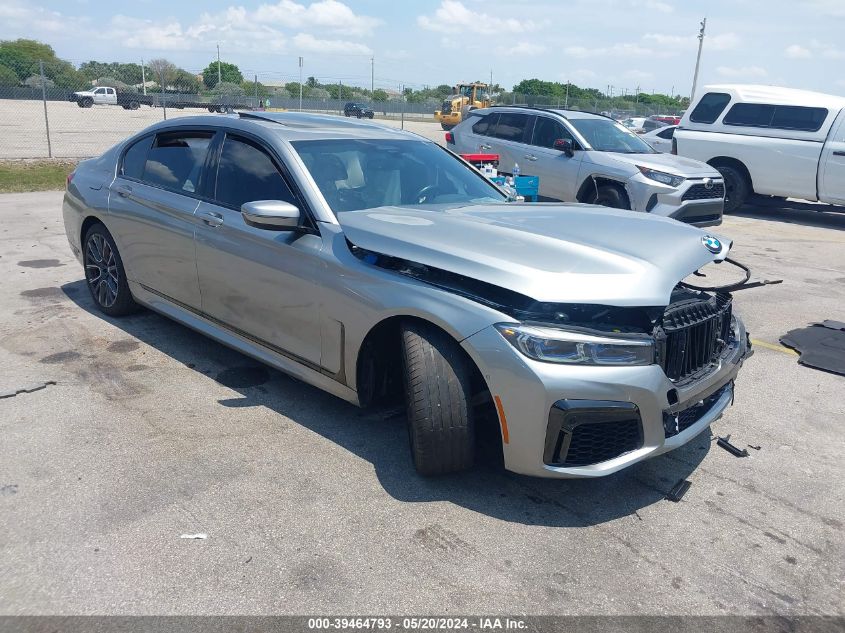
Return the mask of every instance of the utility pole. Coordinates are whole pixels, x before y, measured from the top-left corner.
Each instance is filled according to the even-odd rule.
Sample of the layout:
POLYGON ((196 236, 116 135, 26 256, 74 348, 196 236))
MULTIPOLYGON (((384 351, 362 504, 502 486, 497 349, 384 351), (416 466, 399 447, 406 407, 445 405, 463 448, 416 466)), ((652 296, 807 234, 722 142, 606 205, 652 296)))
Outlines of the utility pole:
POLYGON ((218 85, 222 80, 221 67, 219 42, 217 45, 217 55, 218 77, 218 85))
POLYGON ((638 105, 639 97, 640 88, 639 84, 636 88, 636 102, 638 105))
POLYGON ((46 130, 46 134, 48 149, 48 157, 52 159, 52 151, 47 107, 46 94, 46 81, 43 61, 39 61, 42 96, 46 130))
POLYGON ((699 42, 697 57, 691 93, 690 96, 690 103, 694 99, 698 78, 700 62, 705 34, 706 22, 706 16, 702 21, 700 31, 698 36, 699 42))
POLYGON ((374 57, 375 56, 371 57, 371 99, 372 97, 372 93, 374 93, 374 57))
POLYGON ((302 101, 303 89, 302 85, 303 61, 303 57, 299 55, 299 111, 302 111, 302 101))
POLYGON ((568 109, 569 90, 570 86, 570 82, 568 79, 566 87, 565 108, 566 109, 568 109))
POLYGON ((145 95, 147 94, 145 76, 145 70, 144 61, 142 57, 141 61, 142 83, 143 90, 143 94, 145 95))

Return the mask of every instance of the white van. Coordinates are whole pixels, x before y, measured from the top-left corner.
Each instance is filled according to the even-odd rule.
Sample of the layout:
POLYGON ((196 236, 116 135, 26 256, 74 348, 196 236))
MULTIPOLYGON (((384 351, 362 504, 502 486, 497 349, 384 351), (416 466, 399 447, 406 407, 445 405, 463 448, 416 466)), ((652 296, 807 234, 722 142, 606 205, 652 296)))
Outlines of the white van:
POLYGON ((705 162, 718 169, 724 178, 726 191, 725 213, 739 208, 752 193, 845 205, 845 97, 778 87, 755 85, 711 85, 703 88, 700 96, 687 111, 674 135, 673 153, 705 162))

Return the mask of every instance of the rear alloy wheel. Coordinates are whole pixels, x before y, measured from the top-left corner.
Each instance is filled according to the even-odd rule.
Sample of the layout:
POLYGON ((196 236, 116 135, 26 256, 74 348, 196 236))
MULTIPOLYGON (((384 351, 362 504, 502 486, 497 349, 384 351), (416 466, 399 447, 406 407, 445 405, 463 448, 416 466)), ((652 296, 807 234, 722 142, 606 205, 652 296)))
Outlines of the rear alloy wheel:
POLYGON ((455 472, 473 467, 475 453, 475 424, 471 401, 471 376, 469 360, 455 341, 446 333, 430 325, 412 321, 404 324, 402 330, 403 372, 407 406, 407 419, 410 447, 417 473, 426 476, 455 472))
POLYGON ((613 185, 602 185, 598 190, 592 202, 592 204, 619 209, 630 209, 630 204, 626 193, 621 187, 613 185))
POLYGON ((745 176, 736 168, 729 166, 715 166, 723 177, 725 188, 725 201, 724 212, 729 213, 733 212, 740 208, 747 200, 751 192, 751 188, 745 176))
POLYGON ((84 261, 86 282, 92 297, 100 310, 109 316, 121 316, 136 311, 138 306, 131 295, 126 279, 124 268, 114 241, 103 224, 95 224, 87 232, 84 241, 84 261))

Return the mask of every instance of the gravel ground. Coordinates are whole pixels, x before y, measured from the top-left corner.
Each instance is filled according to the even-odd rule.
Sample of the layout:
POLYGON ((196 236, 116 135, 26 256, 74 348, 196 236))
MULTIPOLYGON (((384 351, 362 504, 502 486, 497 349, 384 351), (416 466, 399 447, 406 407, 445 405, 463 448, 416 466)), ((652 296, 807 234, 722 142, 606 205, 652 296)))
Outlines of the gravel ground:
MULTIPOLYGON (((163 119, 164 109, 145 106, 133 111, 116 106, 99 105, 84 109, 71 102, 49 101, 47 105, 53 158, 84 158, 96 156, 118 142, 150 125, 163 119)), ((0 159, 17 159, 46 158, 48 154, 47 138, 43 103, 39 101, 0 99, 0 159)), ((404 128, 440 142, 444 141, 440 125, 431 121, 407 120, 404 128)), ((209 114, 199 109, 189 109, 179 110, 167 108, 167 118, 209 114)), ((398 119, 375 119, 396 128, 402 124, 398 119)))
POLYGON ((96 312, 62 231, 60 193, 0 195, 0 274, 3 278, 0 314, 0 391, 53 380, 45 389, 0 400, 0 614, 190 614, 425 613, 842 615, 845 505, 844 377, 804 367, 776 342, 785 331, 827 318, 845 321, 845 216, 805 207, 749 209, 727 219, 717 233, 735 239, 734 257, 751 265, 758 277, 784 279, 784 284, 736 293, 736 303, 758 345, 737 381, 736 403, 711 429, 741 445, 760 445, 742 460, 717 447, 707 432, 683 448, 598 481, 553 481, 524 478, 483 466, 459 476, 423 480, 412 472, 402 420, 378 418, 250 360, 152 312, 114 320, 96 312), (693 483, 680 504, 664 501, 664 495, 682 477, 693 483), (207 533, 206 540, 181 539, 185 534, 207 533))

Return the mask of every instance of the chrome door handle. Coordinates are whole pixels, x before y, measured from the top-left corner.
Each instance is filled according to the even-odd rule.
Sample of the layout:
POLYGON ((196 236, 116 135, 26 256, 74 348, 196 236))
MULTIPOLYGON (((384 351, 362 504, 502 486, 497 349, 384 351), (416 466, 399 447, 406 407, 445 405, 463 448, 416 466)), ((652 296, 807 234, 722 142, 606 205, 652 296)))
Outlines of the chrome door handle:
POLYGON ((488 150, 492 149, 492 146, 487 144, 481 144, 479 147, 479 149, 484 150, 488 150))
POLYGON ((127 185, 116 185, 115 190, 120 197, 128 198, 132 193, 132 188, 127 185))
POLYGON ((538 157, 534 155, 530 154, 527 154, 523 157, 526 159, 530 161, 534 161, 538 160, 538 157))
POLYGON ((223 222, 223 215, 219 213, 211 211, 199 211, 198 214, 203 222, 209 226, 214 227, 219 227, 223 222))

